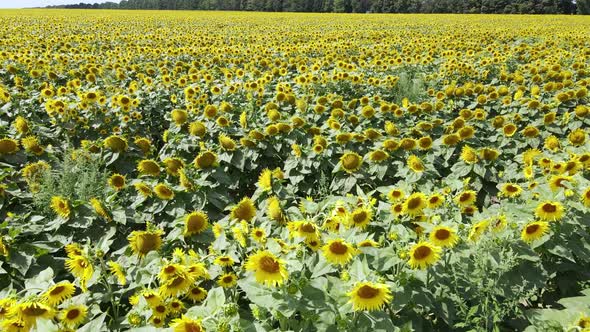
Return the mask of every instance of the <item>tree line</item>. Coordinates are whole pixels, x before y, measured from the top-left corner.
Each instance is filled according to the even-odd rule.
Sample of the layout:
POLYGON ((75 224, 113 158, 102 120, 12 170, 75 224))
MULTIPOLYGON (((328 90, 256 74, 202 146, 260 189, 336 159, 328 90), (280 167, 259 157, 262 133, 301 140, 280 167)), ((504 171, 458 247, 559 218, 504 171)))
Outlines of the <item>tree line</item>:
POLYGON ((222 10, 245 11, 304 12, 373 13, 487 13, 510 14, 590 14, 590 0, 449 0, 123 0, 118 3, 114 2, 98 3, 82 3, 70 5, 48 6, 50 8, 101 9, 140 9, 163 10, 222 10))

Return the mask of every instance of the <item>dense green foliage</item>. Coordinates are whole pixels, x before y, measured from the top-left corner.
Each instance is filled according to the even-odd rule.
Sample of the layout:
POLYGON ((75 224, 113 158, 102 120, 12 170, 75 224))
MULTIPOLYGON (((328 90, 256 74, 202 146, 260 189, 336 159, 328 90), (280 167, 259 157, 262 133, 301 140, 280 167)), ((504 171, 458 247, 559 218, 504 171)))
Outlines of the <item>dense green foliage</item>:
MULTIPOLYGON (((571 0, 431 0, 226 0, 124 0, 119 3, 112 2, 90 4, 82 3, 75 5, 57 6, 64 8, 131 9, 182 10, 227 10, 313 12, 349 12, 361 13, 368 12, 391 13, 499 13, 522 14, 570 14, 576 12, 576 4, 571 0)), ((578 13, 585 14, 590 13, 590 0, 577 0, 578 13)))

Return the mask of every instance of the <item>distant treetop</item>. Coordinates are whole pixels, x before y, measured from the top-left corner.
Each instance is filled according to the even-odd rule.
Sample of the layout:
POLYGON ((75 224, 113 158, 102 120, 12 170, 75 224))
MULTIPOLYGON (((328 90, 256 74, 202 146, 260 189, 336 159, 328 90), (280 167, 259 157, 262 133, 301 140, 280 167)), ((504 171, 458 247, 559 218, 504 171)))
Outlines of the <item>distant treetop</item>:
POLYGON ((119 3, 113 2, 99 3, 81 3, 73 5, 47 6, 48 8, 103 9, 140 9, 163 10, 221 10, 244 11, 295 12, 308 12, 375 13, 487 13, 510 14, 590 14, 590 0, 526 0, 124 0, 119 3))

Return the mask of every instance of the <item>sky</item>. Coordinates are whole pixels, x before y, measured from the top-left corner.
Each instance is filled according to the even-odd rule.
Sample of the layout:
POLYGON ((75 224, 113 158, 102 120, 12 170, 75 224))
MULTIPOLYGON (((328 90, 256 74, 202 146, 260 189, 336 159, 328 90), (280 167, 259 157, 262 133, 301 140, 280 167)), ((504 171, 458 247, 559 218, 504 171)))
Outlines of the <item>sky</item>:
MULTIPOLYGON (((86 3, 101 3, 109 1, 107 0, 0 0, 0 8, 16 8, 39 7, 44 7, 50 5, 77 4, 81 2, 86 3)), ((110 0, 117 3, 119 1, 110 0)))

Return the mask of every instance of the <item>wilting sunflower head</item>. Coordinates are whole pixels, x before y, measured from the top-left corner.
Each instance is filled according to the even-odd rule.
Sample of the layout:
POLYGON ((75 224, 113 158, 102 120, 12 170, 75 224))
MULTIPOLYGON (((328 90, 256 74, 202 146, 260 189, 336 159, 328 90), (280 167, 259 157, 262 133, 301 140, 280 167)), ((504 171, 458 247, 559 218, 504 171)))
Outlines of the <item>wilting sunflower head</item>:
POLYGON ((160 230, 156 230, 152 231, 134 231, 130 234, 128 238, 132 251, 137 255, 141 257, 144 256, 151 251, 159 249, 162 243, 161 236, 163 232, 160 230))
POLYGON ((126 151, 128 147, 126 139, 122 137, 115 135, 114 135, 107 137, 104 141, 104 146, 105 146, 112 151, 118 153, 126 151))

